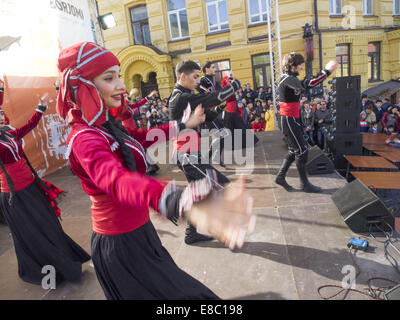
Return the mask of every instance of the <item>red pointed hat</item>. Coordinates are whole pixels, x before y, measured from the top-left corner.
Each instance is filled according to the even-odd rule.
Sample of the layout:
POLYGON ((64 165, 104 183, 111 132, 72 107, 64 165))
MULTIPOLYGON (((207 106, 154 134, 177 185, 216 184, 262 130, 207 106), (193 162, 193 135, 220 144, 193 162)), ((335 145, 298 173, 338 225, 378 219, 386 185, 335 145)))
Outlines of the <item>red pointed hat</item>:
POLYGON ((56 109, 59 115, 65 119, 68 113, 72 109, 78 109, 81 111, 83 120, 90 125, 99 126, 108 120, 108 110, 98 90, 92 81, 92 79, 99 75, 114 65, 120 65, 119 61, 113 53, 97 44, 90 42, 84 42, 78 43, 62 50, 59 55, 58 66, 61 76, 56 109))

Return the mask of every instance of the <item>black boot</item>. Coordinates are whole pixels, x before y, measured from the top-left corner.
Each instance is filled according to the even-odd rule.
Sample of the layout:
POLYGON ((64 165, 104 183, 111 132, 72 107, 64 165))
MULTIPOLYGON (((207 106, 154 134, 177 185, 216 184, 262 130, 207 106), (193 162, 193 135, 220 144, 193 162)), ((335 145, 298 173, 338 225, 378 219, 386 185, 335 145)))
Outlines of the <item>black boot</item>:
POLYGON ((215 240, 213 239, 215 238, 208 236, 197 233, 196 228, 192 225, 190 224, 189 223, 185 233, 185 243, 188 244, 192 244, 198 242, 215 240))
POLYGON ((296 165, 299 173, 301 184, 301 188, 304 192, 311 193, 317 193, 321 191, 322 190, 321 188, 314 185, 309 182, 307 175, 306 167, 306 163, 302 162, 296 161, 296 165))
POLYGON ((290 191, 294 190, 293 189, 286 181, 285 179, 287 172, 291 165, 294 161, 295 158, 294 155, 293 156, 289 156, 285 158, 281 167, 275 179, 275 183, 282 186, 285 190, 290 191))

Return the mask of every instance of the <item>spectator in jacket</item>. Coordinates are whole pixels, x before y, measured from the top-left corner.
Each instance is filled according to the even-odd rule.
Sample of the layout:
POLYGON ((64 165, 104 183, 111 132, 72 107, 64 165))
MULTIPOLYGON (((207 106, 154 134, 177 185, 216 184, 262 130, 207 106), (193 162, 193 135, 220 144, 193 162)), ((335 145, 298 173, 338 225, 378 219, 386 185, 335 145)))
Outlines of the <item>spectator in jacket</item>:
POLYGON ((149 118, 150 128, 152 128, 161 125, 162 121, 158 115, 157 113, 157 109, 153 108, 155 109, 152 109, 151 116, 149 118))
POLYGON ((254 132, 259 132, 263 131, 262 129, 262 125, 260 121, 260 117, 258 116, 256 116, 255 120, 252 124, 252 128, 254 132))
POLYGON ((324 148, 324 136, 325 136, 323 128, 327 128, 332 121, 331 120, 331 115, 329 111, 326 107, 326 104, 322 105, 318 103, 317 109, 315 112, 315 128, 317 131, 317 142, 318 146, 322 149, 324 148))
POLYGON ((389 135, 393 135, 395 133, 395 129, 393 125, 391 125, 387 127, 387 129, 386 134, 389 135))
POLYGON ((162 107, 160 115, 161 123, 162 124, 164 124, 169 123, 169 119, 168 108, 164 106, 165 107, 162 107))
POLYGON ((373 124, 371 128, 369 128, 368 132, 371 133, 380 133, 380 128, 379 130, 378 122, 377 122, 373 123, 373 124))
POLYGON ((254 95, 254 91, 251 88, 251 87, 250 83, 248 83, 245 88, 244 91, 245 96, 247 96, 250 92, 250 94, 253 100, 254 95))
POLYGON ((384 112, 386 112, 388 107, 391 105, 390 99, 389 98, 385 98, 383 101, 382 108, 384 112))
POLYGON ((369 129, 377 120, 375 113, 373 111, 373 107, 372 105, 368 105, 365 110, 366 116, 365 120, 367 124, 367 128, 369 129))
POLYGON ((238 100, 237 104, 238 108, 238 112, 240 116, 243 121, 243 122, 247 127, 248 115, 247 108, 246 108, 241 100, 238 100))
POLYGON ((262 108, 262 104, 261 100, 257 99, 256 98, 255 104, 255 108, 257 115, 261 115, 262 110, 263 112, 262 108))
POLYGON ((315 114, 310 105, 310 101, 304 101, 303 103, 303 107, 301 111, 301 119, 304 126, 305 133, 309 139, 309 143, 313 146, 315 145, 314 136, 314 130, 315 114))
POLYGON ((267 112, 268 110, 268 106, 266 101, 262 101, 261 105, 262 107, 261 108, 263 112, 267 112))
POLYGON ((369 100, 367 95, 365 94, 364 93, 361 97, 361 110, 359 111, 365 111, 366 107, 369 105, 375 106, 374 105, 374 104, 372 100, 369 100))
POLYGON ((141 115, 141 119, 137 121, 137 127, 140 129, 146 129, 147 131, 148 127, 148 120, 145 113, 142 113, 141 115))
POLYGON ((248 125, 247 127, 251 126, 252 124, 255 120, 257 116, 256 111, 252 109, 248 109, 248 125))
POLYGON ((265 131, 273 131, 275 130, 275 126, 274 109, 272 105, 265 113, 265 118, 266 124, 265 131))
POLYGON ((383 116, 384 112, 384 110, 382 106, 383 104, 382 100, 378 99, 377 101, 376 99, 375 105, 373 109, 373 111, 375 114, 376 118, 376 122, 380 122, 383 116))
POLYGON ((264 88, 262 87, 261 86, 258 90, 257 96, 256 98, 261 100, 264 101, 266 100, 266 93, 264 92, 264 88))
POLYGON ((392 105, 388 107, 381 120, 382 128, 383 128, 383 132, 387 133, 389 126, 393 126, 395 131, 399 131, 400 120, 399 113, 398 109, 394 107, 392 105))
POLYGON ((366 119, 367 115, 368 114, 364 111, 360 113, 360 132, 368 132, 368 125, 366 119))
POLYGON ((262 127, 262 131, 265 131, 266 126, 265 113, 266 112, 261 112, 260 117, 260 122, 262 127))
POLYGON ((247 92, 245 97, 248 103, 254 103, 254 96, 252 91, 248 92, 247 92))
POLYGON ((267 102, 269 100, 273 101, 271 100, 273 99, 272 88, 270 87, 268 87, 266 92, 265 94, 267 102))

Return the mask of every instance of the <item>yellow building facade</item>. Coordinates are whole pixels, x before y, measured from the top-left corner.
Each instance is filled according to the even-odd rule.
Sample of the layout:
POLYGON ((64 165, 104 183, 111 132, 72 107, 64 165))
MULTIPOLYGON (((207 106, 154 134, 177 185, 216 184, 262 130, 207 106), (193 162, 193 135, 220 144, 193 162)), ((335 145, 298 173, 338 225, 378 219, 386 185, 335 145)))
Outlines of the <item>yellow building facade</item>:
MULTIPOLYGON (((266 3, 270 0, 97 0, 99 15, 112 13, 117 23, 115 27, 103 31, 104 45, 118 56, 121 62, 121 76, 128 90, 137 86, 144 94, 156 86, 162 97, 169 97, 175 82, 174 69, 179 60, 188 59, 196 61, 201 65, 207 61, 217 62, 220 75, 231 69, 242 83, 249 83, 254 87, 270 85, 269 64, 268 26, 266 20, 266 3)), ((361 75, 363 89, 400 77, 400 0, 328 0, 324 1, 304 0, 279 0, 282 54, 294 51, 306 54, 303 28, 307 23, 313 26, 313 57, 311 69, 314 74, 331 59, 337 58, 342 64, 334 76, 349 75, 361 75)))

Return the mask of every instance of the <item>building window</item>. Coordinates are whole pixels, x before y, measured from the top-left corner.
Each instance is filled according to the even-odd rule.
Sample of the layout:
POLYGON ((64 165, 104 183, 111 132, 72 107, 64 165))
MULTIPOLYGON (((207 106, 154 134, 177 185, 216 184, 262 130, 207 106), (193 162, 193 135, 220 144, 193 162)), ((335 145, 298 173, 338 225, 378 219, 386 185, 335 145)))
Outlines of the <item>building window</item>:
POLYGON ((271 74, 270 61, 270 57, 269 53, 262 53, 264 54, 254 55, 252 57, 252 66, 254 86, 255 89, 262 87, 265 89, 271 84, 271 74))
POLYGON ((224 60, 222 61, 213 61, 212 63, 215 65, 216 69, 215 81, 221 85, 221 82, 224 76, 229 75, 230 71, 231 73, 230 60, 224 60))
POLYGON ((248 0, 249 12, 249 20, 250 24, 265 22, 267 22, 267 1, 270 9, 270 18, 272 21, 272 7, 271 0, 248 0))
POLYGON ((134 44, 139 45, 151 45, 150 29, 149 28, 147 12, 146 5, 140 5, 142 6, 137 6, 130 9, 131 20, 132 28, 134 39, 134 44))
POLYGON ((363 15, 369 16, 367 15, 373 15, 373 0, 363 0, 363 15))
POLYGON ((170 30, 171 39, 177 39, 184 38, 189 36, 189 31, 187 15, 185 3, 185 0, 167 0, 167 5, 168 15, 170 30))
POLYGON ((396 15, 400 15, 400 0, 393 0, 393 14, 396 15))
POLYGON ((380 80, 380 42, 372 42, 368 44, 368 78, 371 82, 372 81, 380 80))
POLYGON ((350 44, 341 44, 336 46, 336 59, 339 65, 339 66, 337 70, 337 76, 339 77, 350 76, 350 44))
POLYGON ((208 28, 209 32, 213 32, 223 30, 229 28, 228 15, 226 0, 206 0, 207 11, 208 23, 208 28))
POLYGON ((341 15, 342 13, 342 5, 341 0, 329 0, 330 15, 341 15))

